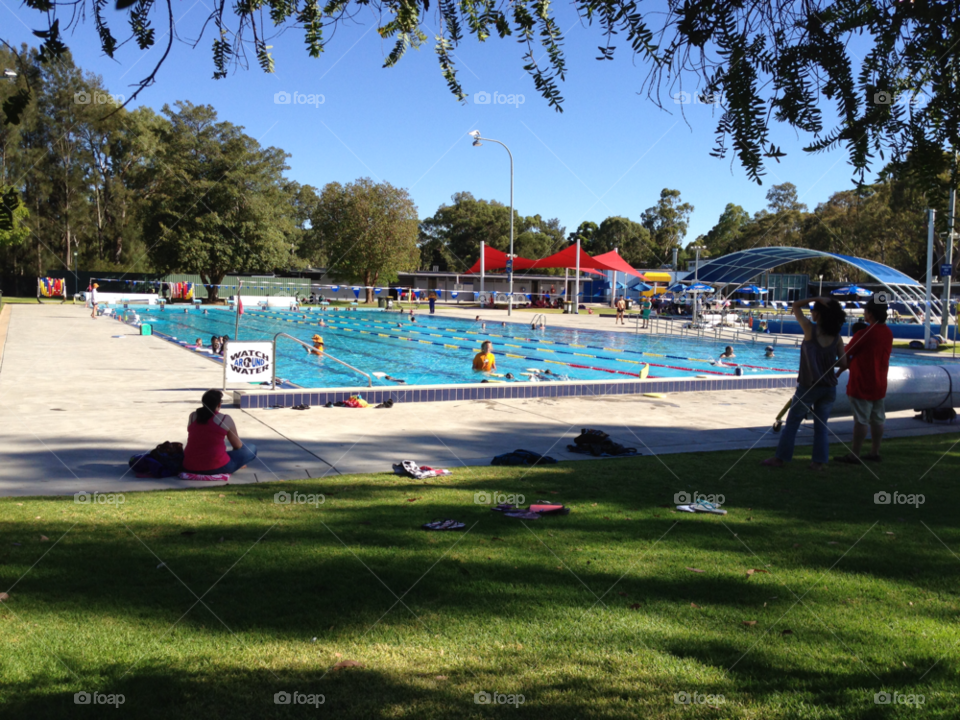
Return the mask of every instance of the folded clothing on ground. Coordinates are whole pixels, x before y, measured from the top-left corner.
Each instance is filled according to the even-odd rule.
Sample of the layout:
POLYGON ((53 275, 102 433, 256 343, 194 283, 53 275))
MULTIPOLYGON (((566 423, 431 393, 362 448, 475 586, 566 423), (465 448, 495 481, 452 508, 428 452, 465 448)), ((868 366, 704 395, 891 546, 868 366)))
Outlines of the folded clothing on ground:
POLYGON ((556 464, 557 460, 549 456, 544 456, 527 450, 519 449, 512 452, 496 456, 491 460, 491 465, 516 466, 520 466, 542 464, 556 464))
POLYGON ((395 473, 399 475, 405 475, 417 479, 423 479, 441 476, 452 475, 451 470, 440 468, 434 468, 427 466, 420 466, 413 461, 403 461, 392 466, 395 473))

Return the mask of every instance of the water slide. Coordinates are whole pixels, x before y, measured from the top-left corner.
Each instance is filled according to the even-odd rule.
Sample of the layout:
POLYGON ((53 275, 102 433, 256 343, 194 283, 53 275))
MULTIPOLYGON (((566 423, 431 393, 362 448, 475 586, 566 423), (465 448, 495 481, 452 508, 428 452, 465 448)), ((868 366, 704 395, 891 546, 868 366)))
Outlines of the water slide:
MULTIPOLYGON (((885 412, 932 409, 946 407, 960 407, 960 364, 952 365, 937 366, 890 366, 888 374, 888 386, 885 404, 885 412)), ((846 391, 850 372, 846 372, 839 379, 836 402, 830 417, 840 417, 852 415, 846 391)))

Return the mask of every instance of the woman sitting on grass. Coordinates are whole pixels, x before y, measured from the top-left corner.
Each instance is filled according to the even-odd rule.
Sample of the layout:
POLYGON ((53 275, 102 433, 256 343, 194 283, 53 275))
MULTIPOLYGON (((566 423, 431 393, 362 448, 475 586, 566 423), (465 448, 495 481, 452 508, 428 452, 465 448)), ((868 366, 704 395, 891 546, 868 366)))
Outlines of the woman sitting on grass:
POLYGON ((245 444, 240 440, 234 421, 228 416, 220 412, 223 393, 215 389, 206 391, 202 397, 202 406, 191 414, 188 421, 188 438, 184 453, 183 468, 184 472, 201 475, 231 474, 244 467, 256 457, 257 453, 256 447, 249 443, 245 444), (228 452, 225 448, 224 439, 229 441, 234 450, 228 452))
POLYGON ((787 419, 781 432, 775 456, 764 460, 762 464, 769 467, 781 467, 792 459, 796 435, 802 420, 810 413, 814 418, 814 443, 810 468, 816 471, 823 471, 829 458, 829 440, 827 422, 836 397, 837 380, 834 368, 845 347, 840 333, 847 316, 839 302, 831 298, 814 298, 811 313, 812 322, 804 316, 803 309, 811 300, 798 300, 793 305, 793 312, 805 333, 802 344, 797 388, 792 400, 787 419))

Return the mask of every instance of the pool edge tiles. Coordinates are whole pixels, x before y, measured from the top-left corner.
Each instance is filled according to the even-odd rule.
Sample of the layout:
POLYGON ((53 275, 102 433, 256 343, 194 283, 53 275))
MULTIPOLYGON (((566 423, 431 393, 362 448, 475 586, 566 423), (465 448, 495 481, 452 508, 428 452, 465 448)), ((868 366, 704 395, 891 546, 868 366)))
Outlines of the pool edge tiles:
POLYGON ((752 389, 778 389, 793 388, 796 383, 796 376, 765 376, 709 379, 662 379, 607 382, 603 381, 576 381, 541 383, 507 383, 442 385, 423 385, 404 387, 311 388, 307 391, 273 391, 253 392, 246 390, 232 390, 235 407, 251 409, 301 405, 322 406, 330 402, 342 402, 354 395, 360 395, 373 405, 392 399, 396 403, 420 403, 475 400, 554 398, 588 398, 615 395, 642 395, 646 393, 707 392, 752 389))

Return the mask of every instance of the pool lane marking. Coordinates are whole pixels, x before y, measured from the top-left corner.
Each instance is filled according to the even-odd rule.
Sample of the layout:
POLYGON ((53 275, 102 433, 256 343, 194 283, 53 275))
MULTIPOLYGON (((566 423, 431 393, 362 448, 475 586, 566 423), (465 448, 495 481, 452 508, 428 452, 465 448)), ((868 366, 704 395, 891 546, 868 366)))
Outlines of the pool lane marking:
MULTIPOLYGON (((703 373, 725 376, 730 376, 730 373, 713 370, 691 368, 655 363, 643 363, 622 358, 610 358, 602 356, 590 356, 596 359, 601 359, 617 362, 626 362, 632 364, 647 364, 653 367, 660 367, 684 372, 703 373)), ((527 356, 517 356, 522 359, 566 365, 572 367, 587 369, 617 374, 622 374, 639 377, 639 374, 612 369, 576 365, 572 363, 568 363, 527 356)), ((362 322, 362 320, 353 316, 337 315, 329 319, 329 325, 333 328, 348 332, 356 331, 344 325, 349 321, 362 322), (341 327, 336 327, 335 323, 341 327)), ((691 361, 698 361, 694 359, 635 351, 587 345, 587 349, 599 347, 604 350, 616 352, 628 352, 644 356, 669 357, 691 361)), ((550 353, 559 352, 566 354, 579 355, 578 353, 542 348, 519 346, 522 348, 540 352, 550 353)), ((378 333, 378 335, 411 342, 414 338, 378 333)), ((437 335, 419 330, 409 329, 405 325, 401 330, 414 334, 427 334, 433 336, 437 335)), ((418 339, 418 342, 446 347, 446 344, 418 339)), ((382 321, 378 322, 379 318, 366 320, 376 326, 383 327, 382 321)), ((514 339, 536 342, 545 342, 535 338, 516 338, 514 339)), ((453 329, 447 329, 451 332, 464 332, 468 334, 478 335, 479 333, 471 331, 460 331, 453 329)), ((445 335, 439 336, 468 341, 471 339, 445 335)), ((266 314, 280 316, 274 311, 260 311, 266 314)), ((457 346, 457 349, 472 350, 476 348, 464 348, 457 346)), ((490 334, 495 337, 502 337, 494 334, 490 334)), ((793 372, 788 370, 784 372, 793 372)))
MULTIPOLYGON (((647 364, 653 367, 659 367, 700 374, 705 373, 731 377, 732 374, 713 370, 699 369, 630 360, 623 358, 615 358, 600 356, 589 356, 595 359, 601 359, 616 362, 623 362, 633 364, 647 364)), ((612 373, 623 374, 639 377, 639 374, 611 369, 577 365, 563 362, 525 356, 518 356, 524 359, 552 362, 579 368, 588 369, 612 373)), ((505 346, 522 348, 544 353, 553 353, 557 352, 574 355, 580 355, 572 352, 542 348, 519 346, 504 343, 505 346)), ((414 334, 427 334, 417 330, 409 329, 405 325, 402 330, 414 334)), ((342 323, 347 321, 341 317, 335 320, 331 319, 330 323, 342 323)), ((392 335, 390 337, 405 340, 411 340, 414 338, 406 338, 392 335)), ((455 336, 444 336, 454 339, 471 340, 467 338, 463 338, 455 336)), ((419 341, 429 344, 441 344, 428 341, 419 341)), ((647 353, 637 353, 643 355, 647 353)))
MULTIPOLYGON (((713 363, 711 359, 677 356, 626 349, 611 348, 603 346, 585 345, 534 338, 501 335, 496 333, 486 333, 487 336, 497 338, 507 338, 520 341, 561 345, 571 347, 599 349, 612 352, 635 354, 647 357, 660 357, 683 360, 689 362, 713 363)), ((745 364, 738 365, 749 368, 780 372, 795 373, 792 369, 770 367, 745 364)), ((369 319, 356 316, 338 315, 337 318, 344 322, 349 319, 355 322, 365 322, 377 323, 379 319, 369 319)), ((707 370, 699 370, 695 368, 681 368, 685 371, 697 373, 706 373, 722 375, 730 375, 729 373, 707 370)), ((459 332, 472 335, 479 335, 479 332, 452 328, 438 328, 453 333, 459 332)), ((597 359, 604 359, 614 361, 622 361, 618 358, 605 358, 601 356, 591 356, 597 359)), ((420 334, 424 332, 411 329, 407 332, 420 334)), ((456 339, 468 339, 454 336, 438 335, 442 337, 452 337, 456 339)), ((675 366, 662 365, 662 367, 669 367, 676 370, 675 366)), ((434 333, 426 333, 433 337, 439 336, 434 333)), ((274 311, 266 311, 270 314, 278 314, 274 311)), ((737 364, 730 364, 731 368, 737 364)))
MULTIPOLYGON (((632 373, 620 370, 579 365, 553 360, 528 356, 517 356, 518 358, 542 362, 549 362, 584 369, 588 369, 615 374, 622 374, 637 377, 641 376, 637 373, 632 373)), ((703 370, 653 363, 642 363, 657 367, 661 367, 686 372, 705 373, 728 376, 730 373, 708 370, 703 370)), ((352 332, 351 328, 342 326, 348 321, 345 316, 337 316, 328 320, 328 324, 331 328, 352 332)), ((631 361, 619 358, 609 358, 601 356, 592 356, 593 358, 619 362, 629 362, 633 364, 642 364, 638 361, 631 361)), ((411 341, 415 339, 396 335, 385 335, 378 333, 379 335, 403 341, 411 341)), ((568 352, 542 348, 526 348, 539 352, 545 352, 549 353, 560 352, 566 354, 568 352)), ((445 344, 418 339, 418 342, 440 346, 449 347, 445 344)), ((405 326, 402 330, 415 334, 428 334, 421 331, 409 329, 405 326)), ((475 351, 476 348, 464 348, 456 345, 456 349, 475 351)), ((445 336, 455 339, 470 340, 469 338, 461 338, 454 336, 445 336)), ((372 320, 369 322, 382 327, 382 323, 372 320)), ((272 315, 277 313, 269 311, 260 311, 272 315)), ((466 334, 479 334, 469 332, 466 334)))

